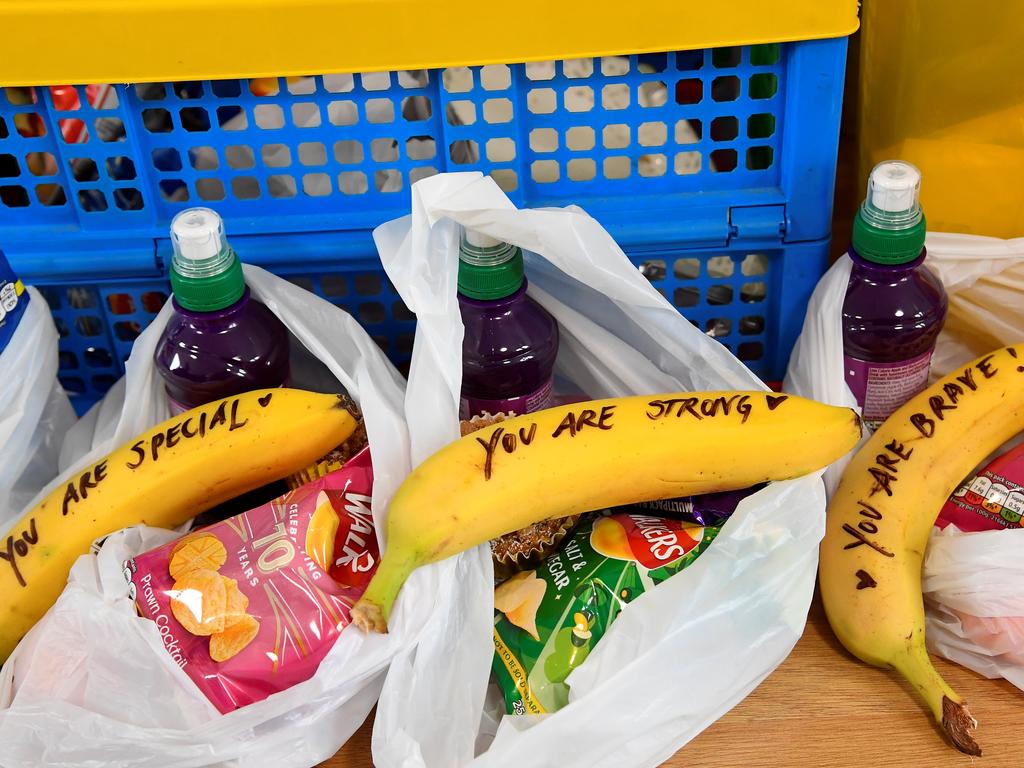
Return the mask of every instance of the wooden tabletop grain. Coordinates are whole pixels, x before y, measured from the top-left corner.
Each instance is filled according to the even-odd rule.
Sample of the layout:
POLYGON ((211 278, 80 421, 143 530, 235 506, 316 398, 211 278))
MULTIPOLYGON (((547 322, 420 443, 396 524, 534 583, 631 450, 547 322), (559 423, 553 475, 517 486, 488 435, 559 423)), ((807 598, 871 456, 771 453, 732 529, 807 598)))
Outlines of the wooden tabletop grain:
MULTIPOLYGON (((948 747, 910 687, 894 675, 856 662, 835 640, 816 598, 805 633, 788 659, 750 696, 663 764, 669 768, 780 768, 785 767, 872 768, 878 766, 924 768, 1024 768, 1024 693, 1005 681, 990 681, 939 658, 935 664, 953 688, 966 698, 979 725, 976 735, 984 754, 975 760, 948 747)), ((370 753, 371 723, 367 722, 335 756, 320 768, 369 768, 372 764, 370 753)))

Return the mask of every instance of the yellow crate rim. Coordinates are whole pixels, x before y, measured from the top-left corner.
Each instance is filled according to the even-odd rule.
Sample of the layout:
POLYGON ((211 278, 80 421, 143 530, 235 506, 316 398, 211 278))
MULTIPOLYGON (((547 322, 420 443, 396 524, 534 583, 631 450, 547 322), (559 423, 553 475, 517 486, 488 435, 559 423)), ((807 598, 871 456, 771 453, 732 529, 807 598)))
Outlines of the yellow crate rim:
POLYGON ((734 0, 716 3, 697 0, 648 0, 644 2, 584 2, 453 0, 431 4, 418 0, 0 0, 0 86, 111 83, 299 75, 345 72, 431 68, 469 64, 505 63, 788 41, 845 36, 858 29, 857 0, 734 0))

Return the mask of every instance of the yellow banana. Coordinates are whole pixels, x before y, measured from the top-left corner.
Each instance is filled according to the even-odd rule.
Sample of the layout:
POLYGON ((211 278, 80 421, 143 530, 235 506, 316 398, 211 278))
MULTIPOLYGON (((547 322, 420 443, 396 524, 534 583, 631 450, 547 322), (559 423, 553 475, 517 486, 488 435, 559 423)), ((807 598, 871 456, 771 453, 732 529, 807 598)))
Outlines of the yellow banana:
POLYGON ((346 398, 287 389, 257 391, 216 401, 167 420, 119 448, 60 487, 21 518, 0 541, 0 664, 10 653, 19 640, 46 611, 64 589, 69 570, 79 556, 87 553, 93 541, 123 527, 139 524, 173 528, 212 507, 311 464, 347 438, 358 425, 358 412, 346 398))
POLYGON ((1024 345, 1015 345, 989 354, 941 379, 898 409, 859 450, 846 470, 828 509, 827 532, 821 547, 820 572, 821 592, 829 622, 843 645, 860 659, 875 666, 895 668, 916 687, 955 746, 968 754, 981 754, 970 732, 975 723, 962 699, 950 688, 931 665, 925 646, 921 567, 930 532, 944 502, 957 485, 985 456, 1024 428, 1024 345))
POLYGON ((821 468, 850 451, 860 437, 860 420, 852 410, 828 406, 797 397, 760 392, 687 392, 603 400, 558 407, 507 420, 478 431, 448 445, 416 468, 400 487, 389 506, 385 554, 367 590, 352 612, 353 620, 364 628, 385 631, 392 603, 411 570, 448 557, 483 542, 539 521, 634 502, 743 488, 769 480, 796 477, 821 468))

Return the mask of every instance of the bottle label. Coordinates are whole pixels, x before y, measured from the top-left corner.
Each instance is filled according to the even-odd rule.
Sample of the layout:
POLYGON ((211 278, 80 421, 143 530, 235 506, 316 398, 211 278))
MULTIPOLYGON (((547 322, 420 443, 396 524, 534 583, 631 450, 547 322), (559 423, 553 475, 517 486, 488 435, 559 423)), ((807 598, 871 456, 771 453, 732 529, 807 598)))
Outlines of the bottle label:
POLYGON ((460 398, 460 419, 466 420, 484 413, 495 414, 499 413, 521 415, 544 409, 550 406, 553 392, 553 378, 549 378, 542 386, 533 391, 518 397, 499 399, 491 399, 464 397, 460 398))
POLYGON ((872 431, 878 428, 887 417, 910 399, 925 389, 928 382, 931 358, 934 350, 930 349, 926 352, 908 360, 891 363, 877 363, 848 356, 844 356, 847 383, 861 408, 864 423, 872 431))

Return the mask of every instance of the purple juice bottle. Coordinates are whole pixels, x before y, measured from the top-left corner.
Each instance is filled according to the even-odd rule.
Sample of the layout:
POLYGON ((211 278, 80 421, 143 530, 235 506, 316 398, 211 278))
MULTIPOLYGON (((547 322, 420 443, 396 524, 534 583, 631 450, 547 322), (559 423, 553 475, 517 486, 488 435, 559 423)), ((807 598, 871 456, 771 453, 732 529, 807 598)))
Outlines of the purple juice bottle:
POLYGON ((889 160, 874 167, 869 178, 866 198, 855 217, 850 252, 853 266, 843 306, 843 335, 846 381, 862 409, 865 424, 873 431, 894 411, 927 386, 932 355, 947 313, 948 299, 941 283, 925 266, 925 221, 919 202, 921 174, 912 164, 889 160))
POLYGON ((174 251, 170 274, 175 312, 169 321, 155 352, 156 367, 163 378, 172 409, 176 413, 222 398, 253 390, 284 386, 289 379, 289 340, 286 328, 266 306, 252 298, 245 284, 240 262, 224 236, 223 222, 216 212, 206 208, 191 208, 177 214, 170 225, 174 251))
POLYGON ((524 414, 546 408, 550 404, 553 386, 553 370, 558 348, 558 325, 550 314, 528 296, 522 253, 518 247, 472 231, 465 231, 462 236, 458 277, 458 298, 465 331, 463 342, 463 375, 459 417, 465 419, 487 412, 524 414))

